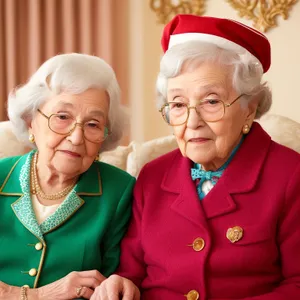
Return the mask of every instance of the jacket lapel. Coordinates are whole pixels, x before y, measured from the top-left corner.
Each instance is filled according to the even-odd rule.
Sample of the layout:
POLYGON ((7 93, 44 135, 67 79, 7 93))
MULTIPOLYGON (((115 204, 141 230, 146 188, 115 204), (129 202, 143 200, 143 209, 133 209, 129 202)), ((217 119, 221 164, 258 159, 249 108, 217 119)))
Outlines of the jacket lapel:
POLYGON ((176 198, 172 205, 171 204, 171 209, 183 217, 192 222, 197 226, 206 227, 206 218, 205 216, 199 200, 195 185, 191 178, 190 170, 192 163, 189 159, 182 157, 182 156, 179 150, 175 150, 173 160, 170 165, 170 167, 166 173, 162 182, 161 188, 166 191, 177 194, 176 198))
POLYGON ((11 204, 11 206, 16 216, 21 223, 34 235, 41 240, 43 240, 43 236, 39 226, 36 219, 33 209, 30 196, 30 169, 31 159, 34 152, 33 151, 21 157, 15 164, 9 172, 7 176, 1 189, 0 194, 2 195, 14 197, 19 196, 17 200, 11 204))
POLYGON ((26 193, 20 198, 12 204, 12 208, 15 214, 21 223, 33 234, 41 240, 43 240, 43 235, 39 225, 37 222, 35 214, 33 210, 30 196, 31 195, 26 193))
POLYGON ((43 222, 40 225, 41 230, 43 234, 49 233, 50 232, 56 229, 66 222, 69 218, 71 218, 73 214, 75 214, 78 209, 84 204, 84 200, 79 197, 73 189, 61 205, 57 208, 55 212, 51 215, 43 222))
POLYGON ((163 190, 174 193, 178 195, 171 208, 179 214, 187 219, 200 226, 208 226, 205 220, 234 212, 237 208, 234 198, 234 194, 249 192, 255 185, 258 179, 261 168, 266 157, 271 143, 271 139, 258 123, 254 123, 250 132, 244 140, 240 148, 218 182, 212 190, 207 194, 203 200, 199 200, 195 184, 192 180, 190 172, 193 162, 182 156, 179 150, 175 150, 173 158, 169 168, 164 177, 161 187, 163 190), (255 151, 253 150, 255 145, 255 151))
POLYGON ((43 239, 43 234, 47 233, 54 230, 59 227, 75 214, 84 203, 85 201, 81 197, 89 196, 90 197, 102 195, 102 187, 98 163, 93 163, 89 169, 85 173, 81 175, 78 182, 73 191, 69 194, 65 200, 58 208, 53 215, 49 216, 44 222, 39 225, 36 219, 31 200, 30 181, 30 169, 31 161, 34 151, 33 151, 23 156, 17 161, 9 172, 0 190, 0 195, 10 196, 14 197, 18 196, 18 199, 11 205, 15 214, 21 223, 38 238, 43 239))
POLYGON ((220 216, 226 214, 234 212, 237 208, 235 203, 230 193, 229 192, 227 187, 221 177, 221 178, 215 186, 201 201, 203 209, 207 218, 208 219, 220 216))
POLYGON ((201 202, 207 218, 212 218, 234 212, 237 208, 236 204, 234 201, 234 194, 245 193, 251 191, 254 187, 257 181, 267 155, 270 146, 271 140, 270 136, 264 131, 258 123, 254 123, 250 133, 245 138, 241 146, 220 179, 215 186, 206 196, 201 202))
POLYGON ((100 175, 99 168, 97 163, 93 163, 89 169, 85 173, 81 175, 79 180, 73 191, 69 194, 65 200, 57 209, 57 210, 42 223, 40 225, 41 231, 45 234, 50 232, 56 229, 62 225, 76 213, 85 202, 80 196, 85 196, 94 197, 102 195, 102 188, 100 175))

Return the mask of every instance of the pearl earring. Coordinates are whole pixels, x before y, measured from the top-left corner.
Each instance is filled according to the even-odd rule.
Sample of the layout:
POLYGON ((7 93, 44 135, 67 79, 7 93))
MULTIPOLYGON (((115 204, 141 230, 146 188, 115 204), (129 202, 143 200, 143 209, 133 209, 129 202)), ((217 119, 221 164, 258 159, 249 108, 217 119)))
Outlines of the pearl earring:
POLYGON ((250 130, 250 126, 247 124, 244 125, 242 130, 243 134, 248 134, 250 130))
POLYGON ((31 143, 34 143, 35 142, 35 138, 33 134, 30 134, 28 139, 29 139, 30 144, 31 143))

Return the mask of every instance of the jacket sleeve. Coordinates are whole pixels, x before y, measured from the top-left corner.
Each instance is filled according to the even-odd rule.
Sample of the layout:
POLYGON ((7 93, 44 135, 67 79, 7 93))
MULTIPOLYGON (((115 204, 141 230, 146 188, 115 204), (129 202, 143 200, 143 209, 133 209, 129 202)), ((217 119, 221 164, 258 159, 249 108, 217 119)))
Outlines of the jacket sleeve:
POLYGON ((116 209, 114 217, 110 225, 109 229, 106 233, 103 245, 103 252, 104 252, 102 260, 103 262, 102 271, 103 275, 108 277, 110 275, 116 270, 119 264, 120 252, 120 247, 121 241, 125 234, 128 227, 128 223, 130 218, 131 212, 132 195, 133 187, 136 181, 134 177, 130 177, 130 179, 116 209))
MULTIPOLYGON (((236 300, 300 300, 300 163, 291 177, 286 192, 285 204, 282 209, 282 213, 278 225, 277 241, 281 256, 281 260, 282 280, 279 285, 271 292, 261 295, 239 299, 236 300)), ((221 299, 211 298, 208 300, 232 300, 230 299, 221 299)))
POLYGON ((134 196, 132 212, 132 216, 128 232, 122 242, 121 247, 121 251, 120 264, 117 273, 119 275, 129 279, 135 283, 139 288, 142 282, 146 275, 146 266, 143 259, 144 257, 144 252, 142 246, 141 233, 143 225, 143 204, 144 200, 143 193, 143 175, 145 167, 141 171, 134 189, 134 196))

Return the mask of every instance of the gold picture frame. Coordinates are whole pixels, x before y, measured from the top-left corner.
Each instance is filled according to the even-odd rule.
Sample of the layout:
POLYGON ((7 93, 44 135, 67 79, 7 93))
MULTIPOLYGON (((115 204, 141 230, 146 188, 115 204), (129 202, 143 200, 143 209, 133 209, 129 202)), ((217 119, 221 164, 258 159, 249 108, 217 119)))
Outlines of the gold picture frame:
POLYGON ((200 15, 204 14, 205 10, 205 0, 150 0, 150 8, 157 14, 158 23, 165 24, 169 22, 175 15, 180 14, 191 14, 200 15))
POLYGON ((248 19, 253 20, 253 27, 263 32, 265 32, 272 28, 277 26, 277 18, 280 14, 285 21, 289 16, 289 12, 293 5, 299 1, 297 0, 225 0, 236 10, 237 10, 240 17, 248 19))

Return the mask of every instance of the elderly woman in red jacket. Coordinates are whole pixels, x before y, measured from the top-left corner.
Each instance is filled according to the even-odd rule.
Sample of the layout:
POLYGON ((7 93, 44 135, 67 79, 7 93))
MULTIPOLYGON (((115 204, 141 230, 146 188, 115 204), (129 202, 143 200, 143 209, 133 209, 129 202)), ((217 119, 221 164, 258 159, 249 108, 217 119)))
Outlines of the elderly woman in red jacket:
POLYGON ((172 126, 177 140, 179 149, 165 155, 147 164, 140 173, 134 193, 135 197, 131 225, 122 245, 122 252, 118 275, 113 275, 103 282, 93 295, 92 299, 119 299, 119 294, 123 295, 122 299, 169 300, 199 299, 216 300, 300 300, 300 155, 274 142, 255 120, 268 111, 271 104, 271 93, 266 84, 262 82, 262 75, 270 68, 270 46, 266 37, 257 31, 233 20, 187 15, 177 15, 165 28, 161 42, 165 53, 162 59, 157 85, 162 116, 168 125, 172 126))

